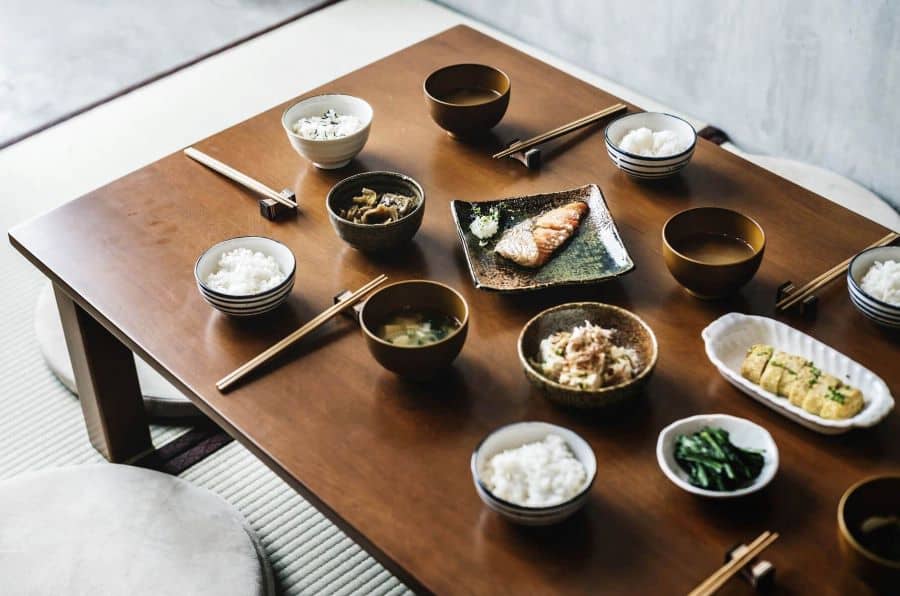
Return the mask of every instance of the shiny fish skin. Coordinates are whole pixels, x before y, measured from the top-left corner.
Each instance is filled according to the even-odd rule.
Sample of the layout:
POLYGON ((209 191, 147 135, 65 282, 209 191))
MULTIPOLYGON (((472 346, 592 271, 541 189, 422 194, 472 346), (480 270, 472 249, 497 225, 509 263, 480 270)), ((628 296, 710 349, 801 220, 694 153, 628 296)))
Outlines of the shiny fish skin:
POLYGON ((507 230, 496 245, 495 252, 508 259, 522 266, 532 268, 540 267, 549 261, 553 253, 574 235, 582 219, 590 209, 583 201, 574 201, 533 218, 528 219, 507 230))

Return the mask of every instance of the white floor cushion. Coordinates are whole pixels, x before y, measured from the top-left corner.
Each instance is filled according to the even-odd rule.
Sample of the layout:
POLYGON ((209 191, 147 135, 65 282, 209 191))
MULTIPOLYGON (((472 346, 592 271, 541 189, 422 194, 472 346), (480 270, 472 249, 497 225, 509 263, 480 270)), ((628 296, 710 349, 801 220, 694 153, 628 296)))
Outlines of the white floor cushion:
POLYGON ((125 465, 101 464, 52 469, 12 478, 0 484, 0 591, 6 596, 68 595, 115 596, 185 595, 200 596, 266 596, 274 593, 271 574, 253 535, 238 512, 214 493, 163 473, 125 465))

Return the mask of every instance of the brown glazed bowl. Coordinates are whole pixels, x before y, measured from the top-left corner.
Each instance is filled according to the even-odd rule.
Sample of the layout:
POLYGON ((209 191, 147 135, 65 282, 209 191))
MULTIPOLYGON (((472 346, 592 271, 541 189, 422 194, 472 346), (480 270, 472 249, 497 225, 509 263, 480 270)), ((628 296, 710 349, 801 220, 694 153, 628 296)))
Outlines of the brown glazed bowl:
POLYGON ((889 474, 869 478, 861 481, 850 487, 841 498, 837 511, 838 533, 840 548, 847 564, 852 572, 878 590, 886 593, 900 586, 900 562, 883 557, 864 546, 860 539, 863 522, 873 516, 888 518, 894 516, 900 516, 900 474, 889 474))
POLYGON ((479 64, 457 64, 441 68, 431 73, 424 82, 424 95, 432 119, 452 136, 462 138, 477 137, 486 133, 500 122, 506 111, 509 103, 511 86, 509 77, 499 69, 479 64), (485 92, 488 97, 480 101, 464 101, 454 97, 462 90, 471 90, 485 92))
POLYGON ((428 380, 451 364, 463 347, 467 334, 469 314, 467 303, 457 291, 441 283, 424 280, 410 280, 394 283, 375 291, 365 302, 359 312, 359 322, 368 348, 374 358, 383 366, 400 376, 416 380, 428 380), (392 344, 378 337, 377 330, 391 315, 406 309, 421 309, 437 311, 453 316, 460 322, 460 327, 438 342, 422 346, 401 346, 392 344))
POLYGON ((535 316, 523 328, 518 339, 518 353, 526 378, 551 401, 562 405, 583 408, 602 408, 619 404, 640 393, 655 368, 658 356, 658 344, 652 329, 641 319, 629 311, 609 304, 594 302, 575 302, 561 305, 547 309, 535 316), (543 375, 536 365, 540 355, 540 342, 553 333, 582 325, 586 322, 617 330, 612 340, 618 345, 635 349, 641 360, 642 368, 636 377, 626 382, 594 390, 585 390, 562 385, 543 375))
POLYGON ((410 241, 419 229, 423 219, 425 207, 425 194, 421 185, 409 176, 393 172, 379 171, 369 171, 348 177, 335 184, 326 196, 326 210, 333 228, 340 238, 355 248, 365 252, 384 252, 398 247, 410 241), (340 216, 340 211, 351 206, 353 197, 358 196, 364 186, 379 193, 391 192, 415 196, 418 200, 418 204, 411 213, 395 222, 380 224, 369 224, 355 223, 340 216))
POLYGON ((690 294, 702 299, 715 299, 735 293, 755 275, 762 261, 766 240, 762 227, 754 220, 738 212, 718 207, 700 207, 682 211, 672 216, 662 227, 662 251, 665 262, 671 274, 690 294), (723 263, 707 262, 691 258, 679 252, 679 245, 685 238, 698 233, 706 233, 729 236, 743 240, 752 248, 752 255, 742 259, 723 263))

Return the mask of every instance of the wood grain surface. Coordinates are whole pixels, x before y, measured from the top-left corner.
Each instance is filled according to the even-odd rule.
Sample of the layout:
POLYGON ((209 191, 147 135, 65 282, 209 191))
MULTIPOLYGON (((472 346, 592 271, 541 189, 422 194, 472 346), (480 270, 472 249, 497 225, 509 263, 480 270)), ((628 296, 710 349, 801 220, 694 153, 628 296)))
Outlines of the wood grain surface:
MULTIPOLYGON (((507 139, 528 137, 615 102, 617 98, 466 27, 456 27, 306 94, 340 91, 366 98, 376 112, 368 144, 348 168, 319 172, 290 149, 279 120, 286 103, 193 145, 275 188, 293 187, 301 207, 297 219, 277 224, 260 218, 255 197, 177 152, 12 231, 10 241, 81 306, 188 395, 202 409, 417 590, 444 593, 685 593, 720 565, 725 550, 768 529, 782 537, 765 555, 777 565, 780 589, 787 593, 852 593, 864 588, 842 570, 836 535, 836 507, 843 490, 861 477, 898 468, 900 426, 896 412, 874 428, 834 437, 816 435, 739 393, 722 379, 705 357, 699 331, 719 315, 732 311, 777 316, 880 373, 896 395, 900 386, 898 338, 875 327, 855 311, 841 282, 825 290, 815 322, 773 312, 776 287, 787 279, 803 283, 886 233, 886 229, 701 140, 689 167, 670 181, 639 184, 614 167, 606 155, 600 126, 581 131, 544 148, 544 169, 531 172, 515 161, 490 159, 507 139), (637 270, 621 279, 597 286, 508 296, 473 289, 449 212, 450 199, 480 200, 560 190, 590 183, 601 186, 637 270), (575 299, 607 302, 633 310, 653 327, 659 339, 660 360, 645 397, 629 411, 604 417, 554 408, 529 387, 516 358, 516 338, 523 324, 541 309, 575 299), (357 287, 381 272, 397 279, 428 277, 461 290, 472 310, 468 341, 450 374, 433 384, 407 384, 379 367, 367 352, 359 330, 348 320, 335 320, 230 393, 219 394, 214 382, 327 307, 339 290, 357 287), (472 448, 491 429, 520 420, 544 420, 569 427, 589 440, 598 458, 598 478, 587 507, 561 526, 536 530, 511 526, 483 507, 474 490, 468 468, 472 448), (714 411, 746 417, 770 430, 781 451, 781 470, 770 486, 756 496, 722 503, 696 498, 673 486, 656 467, 655 448, 658 431, 677 418, 714 411), (661 256, 661 225, 673 212, 702 204, 734 208, 758 220, 769 236, 764 261, 754 280, 734 299, 701 302, 686 294, 668 274, 661 256), (249 234, 270 236, 292 247, 298 262, 295 290, 285 306, 257 320, 232 320, 211 309, 199 296, 193 280, 193 263, 207 247, 225 238, 249 234), (381 169, 411 174, 428 193, 424 224, 410 246, 394 255, 372 258, 343 245, 329 225, 323 197, 339 179, 359 171, 381 169), (421 82, 436 67, 469 60, 502 68, 512 78, 511 106, 492 138, 477 146, 457 143, 428 119, 421 82)), ((723 593, 746 593, 750 589, 735 579, 723 593)))

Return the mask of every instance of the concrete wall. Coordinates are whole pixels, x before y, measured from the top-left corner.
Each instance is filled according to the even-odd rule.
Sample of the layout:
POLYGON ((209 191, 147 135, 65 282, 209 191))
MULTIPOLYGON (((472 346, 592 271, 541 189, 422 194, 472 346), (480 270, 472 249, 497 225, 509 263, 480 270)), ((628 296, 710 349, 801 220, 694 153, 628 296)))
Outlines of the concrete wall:
POLYGON ((807 161, 850 177, 900 206, 900 0, 869 0, 441 0, 445 4, 686 113, 719 126, 743 149, 807 161))

